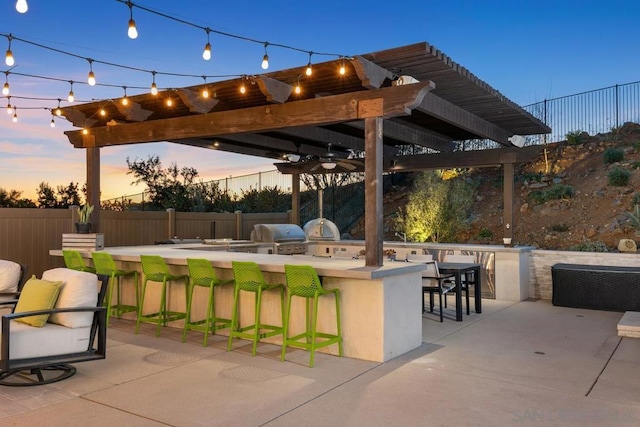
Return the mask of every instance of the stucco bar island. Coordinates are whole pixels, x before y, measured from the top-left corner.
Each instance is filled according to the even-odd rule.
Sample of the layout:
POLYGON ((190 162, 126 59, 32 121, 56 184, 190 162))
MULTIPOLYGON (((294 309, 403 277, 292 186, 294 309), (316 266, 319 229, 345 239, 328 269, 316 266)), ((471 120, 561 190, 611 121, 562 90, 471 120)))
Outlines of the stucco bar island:
MULTIPOLYGON (((233 278, 231 261, 252 261, 257 262, 269 283, 285 283, 284 264, 309 264, 316 269, 326 288, 339 288, 341 295, 341 303, 344 346, 344 356, 371 361, 384 362, 419 347, 422 342, 421 294, 421 272, 425 266, 418 264, 392 262, 380 267, 365 267, 362 259, 325 258, 306 255, 296 256, 235 252, 228 252, 222 247, 203 248, 201 244, 180 244, 176 245, 164 245, 109 247, 103 251, 110 253, 120 268, 141 270, 140 254, 163 256, 173 273, 187 273, 186 258, 202 258, 210 260, 221 279, 233 278)), ((320 302, 319 313, 319 330, 335 331, 335 305, 331 296, 320 302)), ((276 293, 266 292, 263 297, 263 319, 272 324, 280 324, 280 302, 276 293)), ((230 318, 234 291, 228 287, 216 291, 216 315, 230 318)), ((171 309, 184 311, 186 306, 184 285, 171 283, 168 302, 171 309)), ((303 301, 294 300, 291 322, 291 332, 303 329, 303 301)), ((144 312, 158 311, 160 285, 148 287, 144 312)), ((241 315, 241 324, 247 324, 253 320, 253 304, 244 300, 254 296, 242 294, 240 303, 241 315)), ((195 291, 193 306, 194 317, 202 318, 206 310, 206 294, 195 291)), ((122 284, 123 303, 135 303, 131 280, 122 284)), ((337 346, 330 346, 320 351, 337 354, 337 346)), ((277 336, 264 341, 280 344, 282 338, 277 336)), ((62 250, 51 250, 50 255, 61 256, 62 250)), ((176 321, 169 326, 182 327, 182 321, 176 321)), ((91 257, 90 252, 81 252, 88 261, 91 257)), ((223 329, 216 333, 227 335, 228 331, 223 329)))

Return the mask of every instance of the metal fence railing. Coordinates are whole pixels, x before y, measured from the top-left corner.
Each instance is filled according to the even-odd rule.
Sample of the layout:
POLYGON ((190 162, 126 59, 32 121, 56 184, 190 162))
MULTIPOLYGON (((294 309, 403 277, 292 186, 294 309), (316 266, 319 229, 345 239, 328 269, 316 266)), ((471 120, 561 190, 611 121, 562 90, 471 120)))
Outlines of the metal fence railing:
MULTIPOLYGON (((640 123, 640 81, 621 84, 571 95, 545 100, 521 107, 553 129, 551 134, 526 136, 526 145, 534 145, 565 140, 568 133, 585 131, 591 135, 613 131, 627 122, 640 123)), ((291 192, 291 175, 284 175, 276 170, 214 180, 209 183, 217 183, 220 189, 232 196, 240 197, 243 191, 254 189, 260 190, 269 187, 277 187, 285 192, 291 192)), ((493 141, 477 139, 457 142, 457 149, 466 151, 498 147, 499 144, 493 141)), ((104 201, 104 203, 132 203, 144 206, 146 193, 138 193, 104 201)), ((309 189, 301 183, 301 192, 309 189)), ((423 151, 411 151, 416 155, 423 151)))
POLYGON ((568 133, 577 132, 586 132, 591 135, 614 131, 627 122, 640 123, 640 81, 612 86, 562 97, 555 98, 528 105, 522 108, 549 126, 553 131, 548 135, 539 135, 528 139, 530 144, 538 144, 565 140, 568 133))

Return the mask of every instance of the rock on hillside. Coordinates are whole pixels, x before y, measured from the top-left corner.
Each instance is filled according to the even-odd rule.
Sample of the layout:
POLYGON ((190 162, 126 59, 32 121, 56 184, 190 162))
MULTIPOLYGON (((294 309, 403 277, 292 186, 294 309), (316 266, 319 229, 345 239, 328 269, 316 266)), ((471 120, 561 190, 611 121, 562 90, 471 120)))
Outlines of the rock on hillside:
MULTIPOLYGON (((609 250, 616 249, 621 238, 636 239, 635 231, 624 212, 633 210, 634 196, 640 192, 640 137, 640 125, 629 122, 613 133, 590 136, 585 133, 572 135, 571 144, 566 141, 550 144, 535 161, 517 166, 516 184, 514 243, 520 245, 529 245, 547 249, 565 249, 582 244, 605 244, 609 250), (543 191, 555 184, 571 186, 575 192, 573 197, 537 204, 531 194, 536 191, 543 191), (614 167, 630 172, 629 184, 622 186, 613 186, 608 184, 608 174, 614 167), (605 150, 611 147, 622 150, 625 156, 622 161, 605 165, 604 156, 605 150)), ((478 189, 474 209, 474 217, 468 230, 457 238, 457 243, 483 243, 502 244, 502 168, 483 168, 470 171, 472 176, 482 183, 478 189)), ((385 240, 399 240, 395 235, 394 219, 401 206, 405 205, 410 187, 406 185, 398 185, 384 195, 384 218, 385 240)), ((350 234, 355 238, 364 238, 364 217, 352 229, 350 234)))

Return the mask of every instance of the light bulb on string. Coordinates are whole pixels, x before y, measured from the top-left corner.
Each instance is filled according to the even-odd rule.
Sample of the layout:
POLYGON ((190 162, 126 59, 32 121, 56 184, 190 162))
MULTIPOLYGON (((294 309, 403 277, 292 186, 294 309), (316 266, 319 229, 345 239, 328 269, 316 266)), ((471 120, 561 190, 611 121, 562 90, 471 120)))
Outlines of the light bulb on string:
POLYGON ((209 93, 208 89, 206 85, 206 76, 202 76, 204 81, 205 86, 204 87, 202 91, 202 97, 206 99, 209 98, 209 93))
POLYGON ((312 70, 311 57, 313 53, 314 52, 309 52, 309 58, 307 66, 305 72, 306 76, 311 76, 312 74, 312 70))
POLYGON ((88 130, 87 128, 83 128, 82 131, 83 134, 86 135, 88 134, 88 130))
POLYGON ((211 30, 207 27, 205 30, 207 35, 207 42, 203 51, 202 56, 204 60, 210 60, 211 58, 211 46, 209 37, 210 31, 211 30))
POLYGON ((73 81, 69 81, 70 85, 70 90, 67 98, 68 102, 73 103, 74 101, 73 83, 74 83, 73 81))
POLYGON ((62 114, 62 112, 60 106, 61 99, 58 99, 58 105, 56 109, 55 108, 55 113, 57 116, 61 116, 62 114))
POLYGON ((101 107, 100 111, 99 112, 100 116, 105 117, 106 115, 107 114, 105 109, 103 108, 105 107, 101 107))
POLYGON ((244 95, 246 92, 246 88, 244 82, 246 78, 246 77, 243 76, 241 82, 241 84, 239 89, 240 93, 244 95))
POLYGON ((15 8, 16 7, 17 12, 22 13, 26 13, 28 10, 28 5, 27 0, 17 0, 16 4, 15 8))
POLYGON ((295 85, 294 92, 299 95, 301 92, 300 82, 300 78, 301 76, 299 74, 297 84, 295 85))
POLYGON ((11 48, 11 42, 13 37, 9 34, 7 37, 9 43, 8 48, 6 52, 5 61, 6 65, 10 67, 14 65, 15 64, 15 60, 12 53, 11 48))
POLYGON ((155 96, 156 94, 157 96, 158 92, 157 86, 155 80, 156 71, 152 71, 152 79, 151 90, 151 94, 155 96))
POLYGON ((87 81, 90 86, 95 86, 96 82, 95 75, 92 69, 92 67, 93 59, 88 58, 87 60, 88 60, 90 67, 90 71, 88 75, 88 79, 87 81))
POLYGON ((9 95, 10 91, 10 90, 8 82, 5 82, 3 86, 2 93, 4 96, 9 95))
POLYGON ((128 37, 132 39, 136 39, 138 36, 138 32, 136 26, 136 24, 133 18, 132 13, 133 4, 131 1, 127 1, 127 3, 126 3, 130 10, 130 18, 128 22, 128 37))
POLYGON ((262 69, 267 70, 269 66, 269 60, 267 50, 268 42, 265 42, 264 46, 265 50, 265 55, 264 53, 263 59, 261 65, 262 69))
POLYGON ((10 103, 10 97, 8 97, 7 112, 8 115, 10 115, 14 113, 14 110, 10 103))
POLYGON ((14 107, 14 113, 12 119, 12 120, 15 124, 18 120, 17 111, 17 107, 14 107))
POLYGON ((124 95, 121 101, 122 105, 127 106, 129 102, 127 95, 127 87, 123 85, 124 95))
POLYGON ((166 103, 166 104, 168 107, 172 107, 173 105, 173 99, 171 98, 167 98, 166 103))
POLYGON ((50 126, 51 128, 55 128, 55 121, 53 116, 53 114, 50 122, 50 126))
POLYGON ((346 70, 345 66, 344 57, 342 57, 340 69, 339 67, 339 73, 340 75, 344 75, 346 74, 346 70))

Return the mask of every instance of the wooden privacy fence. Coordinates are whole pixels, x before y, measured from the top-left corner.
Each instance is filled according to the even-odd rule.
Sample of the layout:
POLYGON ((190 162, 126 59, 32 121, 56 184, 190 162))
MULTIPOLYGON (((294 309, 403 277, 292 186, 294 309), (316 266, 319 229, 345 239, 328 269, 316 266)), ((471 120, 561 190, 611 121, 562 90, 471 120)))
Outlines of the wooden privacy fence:
MULTIPOLYGON (((104 234, 104 247, 123 246, 152 245, 172 238, 191 239, 195 238, 206 239, 220 238, 249 239, 254 225, 262 223, 291 223, 291 213, 243 213, 238 211, 233 213, 203 213, 177 212, 170 209, 164 212, 121 211, 101 211, 99 232, 104 234)), ((11 260, 28 266, 28 276, 35 274, 40 277, 43 271, 51 268, 63 266, 62 258, 49 255, 49 250, 62 248, 62 235, 66 233, 75 233, 75 224, 77 217, 77 207, 67 209, 0 208, 0 259, 11 260)))

